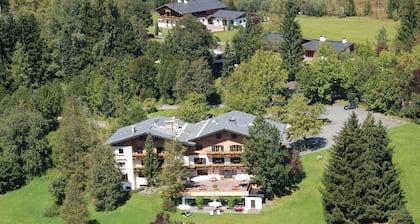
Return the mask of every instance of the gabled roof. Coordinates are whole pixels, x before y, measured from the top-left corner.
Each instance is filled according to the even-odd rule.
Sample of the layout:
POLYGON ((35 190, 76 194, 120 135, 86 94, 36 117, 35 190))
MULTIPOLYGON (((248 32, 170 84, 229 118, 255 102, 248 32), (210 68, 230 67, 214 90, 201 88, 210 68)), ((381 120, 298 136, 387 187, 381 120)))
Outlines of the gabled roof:
POLYGON ((158 7, 155 11, 163 7, 167 7, 181 14, 187 14, 208 11, 210 10, 223 9, 227 7, 226 5, 217 0, 191 0, 189 1, 185 1, 173 3, 169 3, 162 6, 158 7))
POLYGON ((274 42, 276 41, 280 42, 284 41, 283 35, 281 33, 275 32, 271 32, 267 34, 266 35, 266 39, 270 42, 274 42))
POLYGON ((347 42, 343 43, 342 41, 330 41, 328 40, 324 41, 316 40, 312 40, 308 42, 307 42, 302 45, 304 50, 307 51, 316 51, 321 44, 326 43, 332 45, 336 52, 342 52, 351 47, 354 44, 351 42, 347 42))
MULTIPOLYGON (((171 139, 175 137, 177 133, 171 130, 164 128, 167 121, 174 120, 171 118, 160 116, 158 117, 152 118, 135 124, 124 127, 119 129, 107 140, 105 144, 116 144, 130 140, 143 135, 151 134, 151 135, 166 139, 171 139)), ((185 125, 182 121, 179 126, 185 125)))
POLYGON ((208 16, 208 17, 215 18, 233 19, 235 19, 245 17, 246 12, 242 11, 238 11, 224 10, 218 10, 218 11, 208 16))
MULTIPOLYGON (((173 122, 175 118, 162 117, 164 116, 153 118, 131 125, 119 129, 105 142, 107 144, 113 145, 131 140, 140 136, 149 134, 165 139, 170 139, 175 138, 184 144, 195 145, 194 140, 223 131, 227 131, 249 137, 248 131, 256 116, 235 110, 216 117, 207 119, 194 124, 190 124, 179 121, 177 122, 178 126, 173 129, 165 128, 165 124, 173 122)), ((284 133, 286 124, 266 119, 268 123, 272 124, 279 130, 281 137, 284 133)))

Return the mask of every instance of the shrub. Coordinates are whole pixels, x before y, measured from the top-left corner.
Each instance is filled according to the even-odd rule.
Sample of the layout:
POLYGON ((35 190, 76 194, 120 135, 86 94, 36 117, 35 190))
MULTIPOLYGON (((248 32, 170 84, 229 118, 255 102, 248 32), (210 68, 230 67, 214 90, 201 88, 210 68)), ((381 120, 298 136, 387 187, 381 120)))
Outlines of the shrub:
POLYGON ((198 209, 202 209, 204 205, 204 201, 203 197, 197 197, 196 200, 196 202, 198 209))

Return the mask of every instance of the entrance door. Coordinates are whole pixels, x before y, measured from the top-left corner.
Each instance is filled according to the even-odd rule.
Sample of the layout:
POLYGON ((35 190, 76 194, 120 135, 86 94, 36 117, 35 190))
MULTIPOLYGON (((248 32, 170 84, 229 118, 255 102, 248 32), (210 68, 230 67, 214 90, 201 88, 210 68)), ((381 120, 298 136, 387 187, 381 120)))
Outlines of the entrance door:
POLYGON ((251 209, 255 209, 255 200, 251 200, 251 209))

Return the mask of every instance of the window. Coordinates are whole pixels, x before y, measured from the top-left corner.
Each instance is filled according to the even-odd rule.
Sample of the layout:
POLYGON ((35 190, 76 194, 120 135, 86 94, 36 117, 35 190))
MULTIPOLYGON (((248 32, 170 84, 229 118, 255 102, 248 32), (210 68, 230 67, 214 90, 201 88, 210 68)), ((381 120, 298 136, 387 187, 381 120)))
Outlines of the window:
POLYGON ((124 149, 118 149, 118 153, 121 154, 125 153, 124 152, 124 149))
POLYGON ((221 139, 221 134, 219 133, 215 135, 216 137, 216 139, 221 139))
POLYGON ((125 162, 119 162, 118 164, 118 168, 123 169, 125 169, 125 162))
POLYGON ((128 175, 127 174, 123 174, 122 176, 122 180, 125 181, 129 180, 128 179, 128 175))
POLYGON ((145 141, 146 139, 146 135, 143 135, 139 137, 140 142, 141 141, 145 141))
POLYGON ((163 154, 164 152, 164 147, 157 147, 157 154, 163 154))
POLYGON ((206 164, 206 159, 204 158, 194 158, 194 164, 206 164))
POLYGON ((138 147, 133 151, 136 153, 142 154, 143 152, 143 148, 142 147, 138 147))
POLYGON ((222 145, 212 145, 212 152, 224 152, 224 146, 222 145))
POLYGON ((204 147, 202 145, 196 145, 196 150, 200 150, 204 147))
POLYGON ((235 133, 231 133, 231 137, 232 139, 236 139, 237 138, 237 134, 235 133))
POLYGON ((139 170, 138 177, 145 177, 145 175, 140 171, 139 170))
POLYGON ((224 164, 224 158, 213 158, 213 164, 224 164))
POLYGON ((197 174, 200 175, 208 175, 208 170, 197 170, 197 174))
POLYGON ((242 152, 242 145, 231 145, 230 147, 230 151, 233 152, 242 152))
POLYGON ((241 162, 241 158, 239 157, 232 157, 231 159, 231 163, 233 163, 237 164, 241 162))

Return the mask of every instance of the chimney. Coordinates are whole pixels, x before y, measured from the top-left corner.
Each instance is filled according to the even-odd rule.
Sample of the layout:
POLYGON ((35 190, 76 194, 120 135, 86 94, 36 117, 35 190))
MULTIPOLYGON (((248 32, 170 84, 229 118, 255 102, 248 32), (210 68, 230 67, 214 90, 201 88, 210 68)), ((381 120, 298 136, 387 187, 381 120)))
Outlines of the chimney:
POLYGON ((342 38, 342 42, 343 44, 347 43, 347 39, 346 38, 342 38))
POLYGON ((134 125, 132 126, 131 127, 132 134, 133 133, 137 132, 136 131, 136 129, 134 125))
POLYGON ((320 35, 320 40, 321 42, 325 42, 326 40, 326 38, 323 34, 321 37, 320 35))

